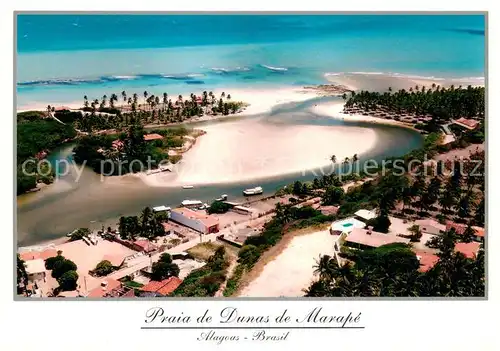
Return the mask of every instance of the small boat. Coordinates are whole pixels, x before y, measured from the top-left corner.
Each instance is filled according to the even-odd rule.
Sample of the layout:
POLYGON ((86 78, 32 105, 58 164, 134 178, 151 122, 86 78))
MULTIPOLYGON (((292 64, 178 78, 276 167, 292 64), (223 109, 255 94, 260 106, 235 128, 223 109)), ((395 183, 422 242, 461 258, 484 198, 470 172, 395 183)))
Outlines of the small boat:
POLYGON ((227 194, 223 194, 218 198, 214 200, 219 201, 226 201, 228 197, 228 195, 227 194))
POLYGON ((247 196, 258 195, 263 193, 263 188, 259 186, 258 187, 246 189, 243 192, 244 195, 247 196))
POLYGON ((74 233, 78 231, 78 229, 77 229, 73 230, 73 231, 66 234, 67 237, 71 237, 74 233))
POLYGON ((200 206, 204 204, 201 201, 197 200, 185 200, 180 204, 184 207, 191 208, 191 207, 195 207, 195 208, 200 206))
POLYGON ((192 189, 195 187, 191 185, 185 185, 181 187, 184 189, 192 189))
POLYGON ((205 203, 198 208, 200 210, 205 210, 209 208, 210 206, 206 203, 205 203))

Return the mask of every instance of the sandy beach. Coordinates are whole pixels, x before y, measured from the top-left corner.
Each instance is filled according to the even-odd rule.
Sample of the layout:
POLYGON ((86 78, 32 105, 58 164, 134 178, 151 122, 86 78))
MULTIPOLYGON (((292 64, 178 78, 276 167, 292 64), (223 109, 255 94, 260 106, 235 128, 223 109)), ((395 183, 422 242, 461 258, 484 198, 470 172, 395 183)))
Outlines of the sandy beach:
POLYGON ((309 234, 294 237, 284 250, 272 261, 267 264, 257 278, 250 282, 241 292, 238 297, 275 297, 279 296, 292 297, 299 297, 304 296, 304 291, 310 284, 314 278, 314 267, 320 255, 333 255, 333 244, 334 240, 327 229, 309 234), (276 281, 280 281, 280 284, 275 284, 276 281))
POLYGON ((396 73, 374 72, 343 72, 341 73, 326 73, 324 76, 330 83, 343 85, 352 90, 387 91, 390 86, 393 91, 401 89, 409 89, 410 87, 423 86, 429 87, 433 84, 447 87, 451 85, 460 86, 484 86, 484 77, 443 78, 435 77, 428 77, 413 75, 405 75, 396 73))
POLYGON ((326 102, 321 104, 316 105, 311 108, 311 111, 316 114, 333 118, 347 121, 358 122, 365 122, 382 124, 393 125, 397 125, 403 127, 412 128, 410 125, 399 121, 389 119, 385 119, 371 116, 367 116, 360 114, 344 114, 343 111, 344 102, 326 102))
MULTIPOLYGON (((283 87, 285 88, 254 89, 250 88, 246 89, 239 89, 213 90, 215 96, 219 97, 223 91, 231 96, 231 101, 242 101, 250 105, 243 111, 237 115, 250 115, 268 112, 274 106, 278 104, 296 101, 304 101, 318 96, 315 92, 296 87, 283 87)), ((34 102, 28 105, 20 106, 17 110, 17 112, 36 110, 46 111, 47 105, 57 107, 64 106, 73 109, 80 109, 83 105, 83 100, 62 103, 54 101, 34 102)), ((206 116, 196 119, 196 121, 211 120, 217 118, 225 118, 233 115, 227 116, 206 116)), ((201 95, 203 91, 193 91, 194 94, 201 95)), ((116 104, 117 109, 122 105, 116 104)), ((139 104, 144 103, 140 99, 139 104)), ((176 100, 172 99, 173 103, 176 100)))
POLYGON ((321 166, 331 167, 330 156, 335 154, 339 160, 368 151, 375 146, 377 140, 375 132, 368 128, 340 126, 331 127, 306 125, 280 125, 272 124, 257 120, 244 120, 211 125, 203 128, 207 134, 200 137, 190 151, 184 154, 182 161, 175 167, 172 173, 167 172, 149 175, 144 174, 136 175, 150 186, 170 186, 229 183, 276 176, 298 172, 305 172, 321 166))

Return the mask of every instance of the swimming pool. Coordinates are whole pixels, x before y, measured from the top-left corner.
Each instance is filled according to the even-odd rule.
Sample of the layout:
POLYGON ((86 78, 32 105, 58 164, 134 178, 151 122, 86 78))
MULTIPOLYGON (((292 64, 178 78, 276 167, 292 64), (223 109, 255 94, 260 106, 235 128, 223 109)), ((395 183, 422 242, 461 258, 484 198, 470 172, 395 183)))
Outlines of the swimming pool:
POLYGON ((355 228, 363 228, 365 227, 365 223, 358 220, 352 217, 344 219, 332 223, 331 227, 331 231, 339 231, 343 233, 349 233, 355 228))

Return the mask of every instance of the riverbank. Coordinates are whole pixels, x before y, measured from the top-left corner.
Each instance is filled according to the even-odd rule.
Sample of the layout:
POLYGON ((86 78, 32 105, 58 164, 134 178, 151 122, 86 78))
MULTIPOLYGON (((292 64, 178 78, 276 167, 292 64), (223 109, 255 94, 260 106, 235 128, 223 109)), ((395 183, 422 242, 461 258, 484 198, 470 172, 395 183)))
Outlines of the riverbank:
MULTIPOLYGON (((319 99, 316 93, 308 94, 297 88, 284 88, 277 91, 274 95, 265 90, 260 93, 262 99, 259 105, 254 105, 255 116, 248 118, 237 118, 194 126, 206 131, 177 166, 181 173, 167 172, 150 175, 141 174, 118 177, 102 177, 87 168, 75 170, 52 186, 24 198, 18 205, 18 242, 24 246, 63 235, 77 227, 87 227, 97 230, 104 226, 115 225, 120 216, 133 214, 147 206, 176 206, 187 198, 209 202, 225 193, 239 201, 242 189, 262 185, 266 194, 271 194, 279 188, 298 179, 311 179, 316 175, 309 169, 325 165, 324 172, 330 172, 332 168, 330 157, 335 153, 337 160, 357 154, 361 157, 387 157, 396 156, 417 147, 421 141, 415 134, 393 127, 337 122, 329 118, 319 118, 309 111, 312 103, 301 103, 311 99, 319 99), (183 190, 182 185, 199 184, 192 190, 183 190), (300 101, 295 107, 292 101, 300 101)), ((66 158, 67 153, 49 156, 66 158)), ((252 95, 253 90, 247 90, 248 94, 252 95)), ((251 113, 250 107, 244 113, 251 113)))
POLYGON ((203 130, 207 133, 199 138, 190 151, 185 153, 181 162, 173 168, 171 173, 161 173, 149 175, 137 174, 149 186, 157 187, 161 186, 170 187, 186 185, 202 185, 224 183, 232 183, 255 180, 293 173, 306 173, 319 167, 331 167, 330 157, 335 154, 338 160, 365 153, 375 147, 377 140, 377 134, 371 129, 353 126, 338 126, 332 127, 312 125, 298 125, 274 124, 258 119, 250 119, 205 126, 203 130))
POLYGON ((319 115, 341 120, 352 122, 364 122, 378 124, 391 125, 398 126, 411 129, 416 130, 413 126, 413 124, 389 119, 385 119, 372 116, 365 115, 357 113, 344 113, 344 102, 327 102, 325 103, 316 105, 311 108, 312 112, 319 115))

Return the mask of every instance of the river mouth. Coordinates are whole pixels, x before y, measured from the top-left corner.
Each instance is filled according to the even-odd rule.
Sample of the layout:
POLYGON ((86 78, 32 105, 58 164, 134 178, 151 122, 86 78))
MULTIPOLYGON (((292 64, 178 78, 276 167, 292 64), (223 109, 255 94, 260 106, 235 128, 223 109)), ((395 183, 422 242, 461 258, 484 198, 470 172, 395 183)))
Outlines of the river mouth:
MULTIPOLYGON (((101 181, 101 176, 86 168, 81 169, 77 182, 74 172, 60 179, 43 191, 18 197, 17 220, 17 241, 20 246, 31 245, 58 238, 78 227, 88 227, 94 229, 110 226, 115 226, 120 216, 138 214, 144 207, 163 205, 174 207, 179 205, 184 199, 195 199, 209 203, 222 194, 227 194, 230 200, 243 200, 242 190, 260 185, 264 190, 264 195, 269 195, 279 188, 296 180, 311 180, 325 172, 326 168, 311 167, 307 170, 288 172, 275 175, 215 184, 201 184, 192 189, 183 189, 179 187, 150 187, 137 177, 127 177, 125 182, 101 181)), ((312 128, 339 129, 360 128, 376 135, 376 143, 358 154, 360 162, 370 159, 381 160, 385 158, 401 156, 421 146, 424 138, 417 132, 406 128, 362 122, 349 122, 330 118, 312 113, 310 108, 316 104, 332 100, 332 98, 318 98, 299 103, 289 103, 277 106, 268 113, 259 115, 232 118, 225 121, 215 121, 207 123, 191 124, 191 128, 210 128, 227 123, 254 123, 271 128, 312 128)), ((71 144, 54 151, 48 158, 52 161, 71 158, 71 144)), ((307 137, 314 138, 315 129, 307 137)), ((351 144, 356 145, 355 135, 351 144)), ((331 154, 337 154, 334 147, 331 154)))

